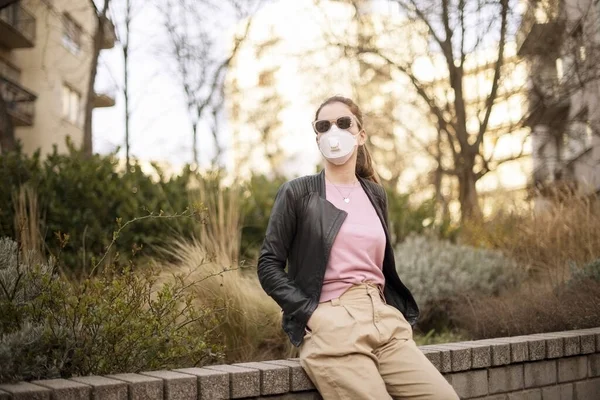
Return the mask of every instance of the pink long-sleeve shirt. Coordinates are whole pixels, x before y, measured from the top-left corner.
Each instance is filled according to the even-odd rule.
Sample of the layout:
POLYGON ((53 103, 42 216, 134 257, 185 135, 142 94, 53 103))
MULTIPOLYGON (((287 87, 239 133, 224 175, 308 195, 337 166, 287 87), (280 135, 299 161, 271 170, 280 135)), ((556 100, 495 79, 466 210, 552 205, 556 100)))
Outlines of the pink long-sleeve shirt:
POLYGON ((386 241, 385 233, 381 222, 370 200, 359 183, 353 186, 349 185, 334 185, 326 180, 326 199, 339 209, 346 211, 348 214, 337 235, 331 250, 320 298, 320 303, 339 297, 351 286, 366 281, 370 281, 383 289, 385 279, 382 270, 386 241), (344 196, 351 198, 349 203, 344 203, 344 196))

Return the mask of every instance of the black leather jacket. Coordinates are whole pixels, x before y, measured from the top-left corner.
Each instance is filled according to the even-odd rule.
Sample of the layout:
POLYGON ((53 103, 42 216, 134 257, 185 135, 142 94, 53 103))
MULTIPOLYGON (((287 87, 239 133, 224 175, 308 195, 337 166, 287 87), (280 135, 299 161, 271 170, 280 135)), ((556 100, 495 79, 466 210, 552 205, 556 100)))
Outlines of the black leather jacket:
MULTIPOLYGON (((331 248, 347 213, 337 208, 326 199, 324 170, 318 174, 306 176, 292 180, 282 185, 277 194, 258 261, 258 276, 263 289, 279 304, 283 312, 283 328, 295 346, 299 346, 303 340, 306 324, 318 304, 331 248), (285 269, 287 261, 287 273, 285 269)), ((393 250, 390 241, 387 218, 387 197, 384 189, 379 184, 360 178, 358 179, 374 207, 383 225, 386 236, 386 245, 383 266, 383 271, 386 283, 384 293, 387 303, 400 310, 411 325, 415 324, 419 314, 419 309, 412 295, 400 279, 396 271, 393 250)))

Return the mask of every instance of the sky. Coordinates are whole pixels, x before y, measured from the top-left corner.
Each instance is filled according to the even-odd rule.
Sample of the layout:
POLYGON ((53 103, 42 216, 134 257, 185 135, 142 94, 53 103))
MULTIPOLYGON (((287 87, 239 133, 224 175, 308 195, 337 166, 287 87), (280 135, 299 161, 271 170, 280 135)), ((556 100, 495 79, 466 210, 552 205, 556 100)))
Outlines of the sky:
MULTIPOLYGON (((136 12, 132 24, 130 51, 130 91, 131 115, 130 136, 131 155, 143 161, 164 161, 179 167, 192 161, 192 138, 191 127, 181 86, 173 74, 167 61, 167 45, 161 16, 149 1, 136 12)), ((96 85, 97 91, 106 91, 116 93, 116 106, 109 108, 96 109, 94 113, 94 148, 97 153, 108 153, 121 146, 120 155, 125 156, 125 102, 121 90, 123 86, 123 56, 121 47, 118 42, 114 48, 102 51, 96 85)), ((199 146, 201 165, 212 157, 213 142, 209 139, 199 139, 199 146)), ((116 0, 113 15, 118 11, 121 0, 116 0)), ((200 137, 207 136, 200 132, 200 137)))

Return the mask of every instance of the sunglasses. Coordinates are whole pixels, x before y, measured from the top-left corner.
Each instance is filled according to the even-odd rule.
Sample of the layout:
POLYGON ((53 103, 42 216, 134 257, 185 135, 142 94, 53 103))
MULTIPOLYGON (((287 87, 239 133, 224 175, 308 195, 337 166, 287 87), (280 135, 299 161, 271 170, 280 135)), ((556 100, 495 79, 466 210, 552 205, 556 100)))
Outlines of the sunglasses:
POLYGON ((344 116, 334 120, 317 120, 312 123, 314 129, 316 133, 324 133, 328 131, 331 127, 333 122, 339 128, 345 130, 350 129, 353 125, 353 118, 349 116, 344 116))

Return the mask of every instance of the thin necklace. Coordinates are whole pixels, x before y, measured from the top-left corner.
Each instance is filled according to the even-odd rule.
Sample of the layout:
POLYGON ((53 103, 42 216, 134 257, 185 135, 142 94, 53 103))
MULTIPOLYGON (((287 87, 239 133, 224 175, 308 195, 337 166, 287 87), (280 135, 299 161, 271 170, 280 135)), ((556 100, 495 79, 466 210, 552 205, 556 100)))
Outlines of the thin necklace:
POLYGON ((356 180, 353 184, 348 195, 344 196, 343 194, 337 186, 326 177, 326 180, 334 186, 338 192, 342 197, 345 203, 350 203, 350 196, 354 190, 356 186, 356 180))

